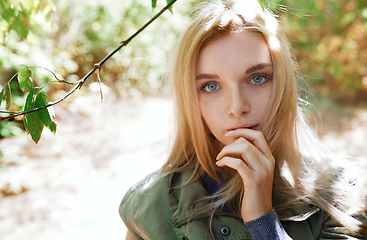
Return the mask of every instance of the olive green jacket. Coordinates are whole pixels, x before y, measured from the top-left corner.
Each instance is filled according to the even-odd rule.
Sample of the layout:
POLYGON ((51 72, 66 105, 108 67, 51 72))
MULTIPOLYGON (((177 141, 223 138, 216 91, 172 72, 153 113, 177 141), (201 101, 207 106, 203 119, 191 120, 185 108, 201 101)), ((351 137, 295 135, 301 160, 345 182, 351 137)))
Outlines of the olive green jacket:
MULTIPOLYGON (((212 228, 209 227, 210 213, 196 215, 195 213, 203 207, 206 203, 202 201, 191 204, 197 200, 207 196, 207 192, 200 181, 196 181, 182 187, 177 187, 187 182, 192 175, 192 171, 178 174, 173 174, 165 176, 153 175, 142 181, 128 191, 121 203, 119 210, 120 215, 128 229, 127 239, 141 239, 162 240, 183 239, 181 240, 194 239, 213 239, 213 235, 218 239, 252 239, 248 230, 238 216, 224 212, 217 212, 214 216, 211 224, 212 228)), ((281 212, 277 212, 278 217, 289 236, 296 240, 329 239, 367 239, 363 237, 351 237, 346 228, 342 227, 329 217, 319 208, 315 206, 307 204, 301 204, 281 212)))

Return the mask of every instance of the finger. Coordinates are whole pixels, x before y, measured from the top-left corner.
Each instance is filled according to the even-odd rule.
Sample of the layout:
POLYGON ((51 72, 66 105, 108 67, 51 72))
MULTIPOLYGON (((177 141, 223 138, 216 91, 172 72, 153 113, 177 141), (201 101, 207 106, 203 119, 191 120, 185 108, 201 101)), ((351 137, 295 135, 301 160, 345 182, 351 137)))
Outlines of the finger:
POLYGON ((238 139, 233 143, 224 147, 217 157, 217 161, 227 156, 232 157, 237 156, 239 156, 235 158, 239 158, 247 164, 253 171, 258 172, 262 171, 264 167, 264 165, 269 165, 267 161, 263 155, 255 146, 250 143, 245 139, 241 137, 241 138, 238 139))
MULTIPOLYGON (((245 159, 246 154, 243 154, 251 150, 257 155, 257 156, 263 166, 264 167, 269 171, 267 172, 272 172, 274 168, 275 164, 275 160, 272 154, 271 153, 266 156, 253 144, 249 142, 250 141, 242 137, 240 137, 234 142, 224 147, 220 153, 218 154, 217 159, 219 159, 227 155, 231 155, 232 154, 237 155, 241 155, 245 159)), ((257 167, 258 171, 262 169, 257 167)))
POLYGON ((231 168, 237 171, 240 175, 244 182, 245 183, 249 183, 254 175, 254 173, 241 159, 228 157, 225 157, 220 160, 216 162, 217 166, 222 167, 226 166, 231 168))
POLYGON ((253 143, 260 151, 262 153, 268 158, 272 158, 272 154, 267 141, 265 137, 261 131, 259 131, 248 129, 240 128, 242 129, 238 129, 228 132, 226 135, 227 137, 236 138, 242 137, 245 138, 253 143))

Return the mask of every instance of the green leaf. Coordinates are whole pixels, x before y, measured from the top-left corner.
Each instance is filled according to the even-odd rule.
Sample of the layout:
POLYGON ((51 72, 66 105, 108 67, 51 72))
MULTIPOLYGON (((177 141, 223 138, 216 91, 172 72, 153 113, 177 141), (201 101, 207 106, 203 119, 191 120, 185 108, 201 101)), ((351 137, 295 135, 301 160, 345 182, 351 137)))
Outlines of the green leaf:
MULTIPOLYGON (((172 6, 167 9, 173 14, 172 6)), ((167 5, 168 4, 174 0, 166 0, 167 5)))
POLYGON ((14 17, 15 19, 15 14, 13 9, 9 8, 8 8, 4 9, 4 10, 2 14, 2 20, 3 18, 6 22, 10 22, 15 20, 14 17))
MULTIPOLYGON (((37 111, 38 114, 40 118, 44 125, 50 129, 52 133, 56 134, 56 125, 53 120, 52 117, 52 112, 48 109, 50 109, 50 107, 48 108, 37 111)), ((42 107, 46 105, 50 102, 50 99, 48 95, 44 92, 40 91, 37 95, 35 101, 35 106, 38 108, 42 107)))
MULTIPOLYGON (((6 6, 4 1, 0 1, 0 9, 5 9, 6 6)), ((0 151, 0 153, 1 153, 1 152, 0 151)))
POLYGON ((13 29, 17 33, 21 40, 23 40, 27 38, 29 31, 28 27, 25 26, 29 24, 28 22, 23 22, 20 15, 19 15, 15 17, 15 21, 11 24, 11 29, 13 29))
POLYGON ((53 134, 56 134, 57 126, 55 122, 51 122, 49 126, 48 127, 53 134))
POLYGON ((5 86, 4 91, 5 89, 5 94, 6 106, 6 110, 10 111, 9 110, 11 105, 11 92, 10 83, 7 83, 5 86))
MULTIPOLYGON (((33 112, 25 115, 25 125, 26 129, 30 134, 32 138, 32 139, 36 144, 40 141, 42 130, 43 132, 44 125, 37 112, 33 112)), ((25 111, 35 109, 35 102, 33 99, 34 88, 28 95, 26 100, 25 111)))
POLYGON ((29 132, 31 136, 33 141, 37 144, 39 141, 40 140, 44 125, 36 112, 31 112, 33 113, 29 113, 27 117, 28 129, 27 129, 29 132))
POLYGON ((152 3, 152 10, 154 11, 156 7, 157 3, 157 0, 153 0, 151 1, 152 3))
POLYGON ((32 72, 31 69, 27 68, 22 70, 21 70, 18 75, 18 79, 19 85, 21 89, 23 92, 27 90, 29 91, 34 88, 34 85, 31 76, 32 76, 32 72))
MULTIPOLYGON (((34 90, 33 88, 27 96, 24 108, 24 111, 27 111, 32 109, 31 103, 33 100, 34 90)), ((27 115, 25 115, 23 119, 24 126, 26 130, 26 131, 30 132, 28 130, 27 115)))

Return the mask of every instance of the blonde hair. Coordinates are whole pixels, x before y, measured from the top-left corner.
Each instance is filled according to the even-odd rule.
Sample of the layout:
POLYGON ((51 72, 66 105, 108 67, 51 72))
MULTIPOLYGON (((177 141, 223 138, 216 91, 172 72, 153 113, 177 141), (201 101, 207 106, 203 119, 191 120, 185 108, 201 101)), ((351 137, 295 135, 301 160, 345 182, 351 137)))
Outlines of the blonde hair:
MULTIPOLYGON (((298 95, 297 83, 298 79, 297 66, 293 57, 285 35, 281 30, 278 21, 272 13, 258 4, 256 0, 215 2, 201 4, 198 9, 198 13, 188 29, 181 36, 178 42, 171 70, 167 75, 168 80, 173 82, 173 89, 175 98, 177 123, 176 136, 169 158, 161 170, 162 175, 194 169, 194 173, 191 179, 193 181, 201 177, 205 172, 218 181, 217 170, 214 161, 212 145, 201 116, 195 82, 196 76, 196 67, 200 50, 209 42, 234 32, 247 30, 256 32, 262 35, 267 43, 271 54, 273 65, 273 92, 271 98, 272 106, 268 113, 267 122, 262 124, 262 131, 268 141, 276 162, 274 177, 273 192, 280 194, 286 194, 290 200, 273 204, 277 211, 285 209, 300 201, 311 203, 321 208, 332 217, 353 231, 358 231, 361 222, 353 217, 355 213, 364 209, 363 197, 351 194, 349 179, 341 177, 345 173, 331 164, 334 157, 323 146, 314 132, 306 123, 302 105, 298 95), (356 207, 350 212, 351 205, 356 207)), ((216 211, 223 203, 227 203, 233 213, 239 213, 242 196, 244 191, 242 180, 238 173, 233 175, 224 185, 220 191, 208 197, 210 201, 205 211, 216 211)))

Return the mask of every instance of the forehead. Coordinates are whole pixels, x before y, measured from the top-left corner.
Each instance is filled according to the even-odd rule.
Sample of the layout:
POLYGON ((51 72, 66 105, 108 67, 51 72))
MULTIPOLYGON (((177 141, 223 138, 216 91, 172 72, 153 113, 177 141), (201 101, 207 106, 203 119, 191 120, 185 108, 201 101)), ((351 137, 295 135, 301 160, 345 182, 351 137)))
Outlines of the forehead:
POLYGON ((267 43, 262 35, 253 31, 247 30, 239 32, 232 33, 209 42, 200 50, 197 68, 198 72, 207 71, 215 71, 218 66, 226 68, 227 66, 233 68, 233 67, 241 69, 250 67, 259 63, 272 63, 270 52, 267 43))

